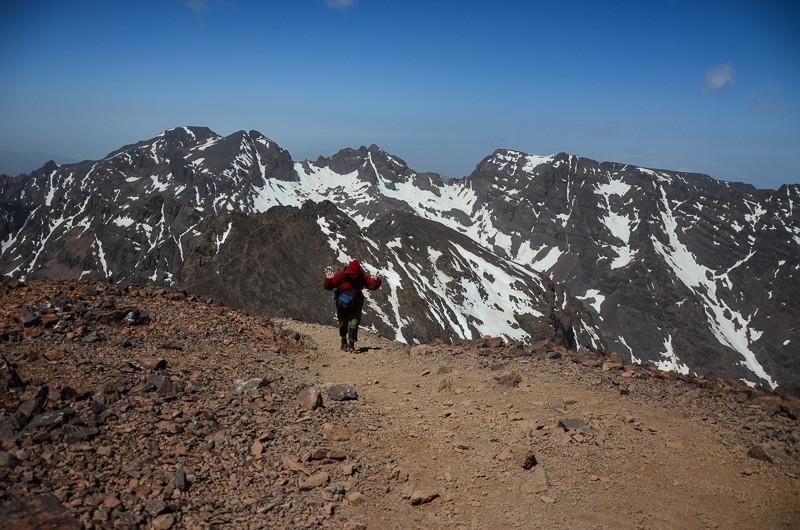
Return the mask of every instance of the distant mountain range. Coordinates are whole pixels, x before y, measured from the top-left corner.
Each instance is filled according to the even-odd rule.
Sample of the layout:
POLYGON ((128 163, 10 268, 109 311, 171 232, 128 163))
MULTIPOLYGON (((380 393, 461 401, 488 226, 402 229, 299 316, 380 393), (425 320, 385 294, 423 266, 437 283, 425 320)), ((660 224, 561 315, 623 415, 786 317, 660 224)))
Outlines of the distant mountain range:
POLYGON ((4 178, 0 184, 0 273, 19 278, 108 279, 123 282, 170 284, 205 293, 254 312, 280 314, 330 324, 332 305, 321 285, 323 266, 358 258, 385 277, 385 286, 371 295, 366 323, 385 336, 413 343, 440 337, 450 340, 488 335, 523 341, 553 340, 566 346, 618 353, 625 358, 654 363, 663 369, 745 380, 754 384, 800 391, 800 185, 786 185, 775 191, 717 181, 707 176, 597 161, 561 153, 545 157, 501 149, 484 158, 469 176, 452 180, 410 169, 403 160, 374 146, 342 150, 331 157, 296 163, 286 151, 256 131, 241 131, 224 137, 202 127, 180 127, 118 150, 101 160, 59 166, 51 162, 28 175, 4 178))
POLYGON ((79 162, 76 160, 52 154, 42 153, 24 153, 5 149, 0 151, 0 174, 13 175, 28 173, 42 166, 47 162, 51 160, 60 164, 67 164, 79 162))

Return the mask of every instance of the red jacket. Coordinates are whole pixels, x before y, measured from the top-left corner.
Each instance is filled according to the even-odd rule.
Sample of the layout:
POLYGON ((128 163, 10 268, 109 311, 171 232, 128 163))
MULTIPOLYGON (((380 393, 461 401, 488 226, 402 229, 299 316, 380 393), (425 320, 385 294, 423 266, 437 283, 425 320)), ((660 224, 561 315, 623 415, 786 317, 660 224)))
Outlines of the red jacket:
POLYGON ((381 286, 382 281, 380 277, 372 277, 361 269, 360 264, 357 260, 353 260, 349 264, 346 269, 339 271, 331 278, 325 278, 324 283, 324 289, 329 290, 338 289, 339 291, 352 292, 354 295, 354 309, 363 309, 364 301, 363 289, 376 290, 381 286))

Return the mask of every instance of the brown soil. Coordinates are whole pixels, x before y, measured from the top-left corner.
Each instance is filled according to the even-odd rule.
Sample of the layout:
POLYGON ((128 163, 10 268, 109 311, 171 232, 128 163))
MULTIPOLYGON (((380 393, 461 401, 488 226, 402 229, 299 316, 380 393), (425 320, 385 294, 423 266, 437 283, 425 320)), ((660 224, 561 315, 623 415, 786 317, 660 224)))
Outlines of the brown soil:
POLYGON ((356 353, 341 352, 334 327, 249 316, 196 296, 166 290, 64 282, 36 282, 20 287, 0 286, 0 352, 15 368, 26 385, 12 384, 0 361, 0 527, 33 528, 54 524, 69 528, 709 528, 800 528, 800 432, 797 401, 720 382, 680 379, 659 372, 554 348, 559 355, 491 340, 409 347, 363 332, 356 353), (326 391, 338 384, 349 384, 359 393, 356 400, 336 401, 326 391), (132 308, 150 316, 130 326, 125 318, 132 308), (320 394, 323 406, 302 398, 320 394))
POLYGON ((363 478, 367 503, 343 506, 338 514, 346 519, 366 523, 369 528, 455 527, 484 528, 796 528, 800 522, 800 488, 798 460, 776 464, 749 458, 747 449, 773 426, 768 412, 667 380, 630 380, 626 396, 616 386, 604 384, 601 371, 567 361, 538 360, 530 357, 503 361, 446 346, 428 348, 429 355, 412 354, 409 348, 364 332, 356 354, 339 351, 336 329, 291 321, 284 324, 310 337, 318 348, 309 358, 321 384, 348 383, 359 389, 358 410, 347 421, 346 427, 364 434, 364 447, 358 452, 385 473, 363 478), (535 494, 534 468, 526 471, 519 462, 519 454, 531 452, 546 472, 548 489, 535 494), (578 441, 557 424, 562 417, 583 419, 595 434, 578 441), (431 503, 412 507, 406 497, 417 488, 440 494, 431 503), (509 372, 522 376, 517 388, 502 385, 496 379, 509 372))

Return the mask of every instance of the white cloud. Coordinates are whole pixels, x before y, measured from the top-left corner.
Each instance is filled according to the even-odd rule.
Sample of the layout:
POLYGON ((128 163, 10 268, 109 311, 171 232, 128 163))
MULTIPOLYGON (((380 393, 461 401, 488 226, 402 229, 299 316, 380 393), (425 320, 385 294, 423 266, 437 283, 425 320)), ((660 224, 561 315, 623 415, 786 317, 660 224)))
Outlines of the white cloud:
POLYGON ((704 92, 714 92, 722 90, 726 86, 735 82, 733 75, 734 71, 730 63, 726 63, 726 64, 714 66, 705 73, 705 85, 704 92))
POLYGON ((355 2, 355 0, 325 0, 326 5, 329 7, 338 9, 344 11, 351 7, 355 2))
POLYGON ((767 113, 785 113, 793 110, 793 105, 782 97, 782 87, 776 84, 772 84, 767 88, 751 92, 747 98, 751 104, 753 109, 758 112, 767 113))
POLYGON ((200 12, 208 10, 208 6, 205 0, 186 0, 185 3, 190 10, 194 12, 200 12))

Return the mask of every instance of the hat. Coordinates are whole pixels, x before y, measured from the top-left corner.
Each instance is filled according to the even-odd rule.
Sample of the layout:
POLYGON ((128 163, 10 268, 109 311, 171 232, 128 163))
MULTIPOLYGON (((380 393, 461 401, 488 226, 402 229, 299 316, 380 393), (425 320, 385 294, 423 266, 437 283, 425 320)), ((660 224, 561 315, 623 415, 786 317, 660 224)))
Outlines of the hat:
POLYGON ((360 274, 361 270, 360 264, 358 260, 352 260, 348 265, 344 272, 349 275, 356 275, 360 274))

